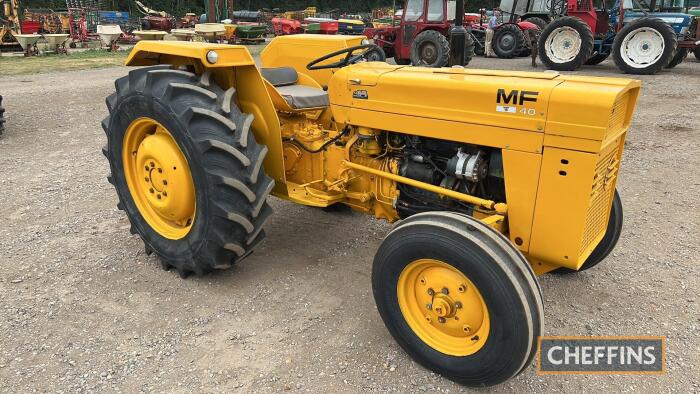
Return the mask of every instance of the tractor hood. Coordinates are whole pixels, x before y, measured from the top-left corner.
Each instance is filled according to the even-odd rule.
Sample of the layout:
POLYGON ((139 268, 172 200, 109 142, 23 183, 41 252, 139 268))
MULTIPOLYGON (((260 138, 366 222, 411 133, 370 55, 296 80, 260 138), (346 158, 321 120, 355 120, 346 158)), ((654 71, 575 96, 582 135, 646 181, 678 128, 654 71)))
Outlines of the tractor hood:
POLYGON ((461 140, 479 143, 478 135, 482 135, 482 145, 540 152, 545 142, 569 138, 581 139, 581 146, 588 145, 591 151, 612 135, 628 127, 634 105, 640 81, 618 78, 592 78, 545 73, 449 68, 438 69, 389 65, 377 62, 367 62, 339 69, 331 79, 328 89, 335 119, 339 122, 346 122, 367 127, 451 140, 461 140), (494 138, 507 130, 511 132, 508 139, 494 138))
POLYGON ((684 27, 689 26, 691 22, 692 16, 687 14, 681 13, 663 13, 657 12, 647 13, 627 11, 625 12, 624 23, 626 24, 640 18, 647 17, 654 17, 660 19, 666 23, 672 26, 676 31, 675 27, 684 27))

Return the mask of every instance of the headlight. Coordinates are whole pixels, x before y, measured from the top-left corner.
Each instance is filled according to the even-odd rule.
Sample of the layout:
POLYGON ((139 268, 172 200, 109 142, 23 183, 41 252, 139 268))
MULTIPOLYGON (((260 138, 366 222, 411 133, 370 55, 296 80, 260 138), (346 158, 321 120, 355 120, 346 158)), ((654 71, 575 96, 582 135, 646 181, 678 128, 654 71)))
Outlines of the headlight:
POLYGON ((218 53, 214 51, 210 51, 206 53, 206 58, 209 63, 214 64, 218 61, 218 57, 219 57, 218 53))
POLYGON ((371 43, 370 40, 365 38, 365 40, 364 38, 361 42, 361 45, 367 45, 371 43))

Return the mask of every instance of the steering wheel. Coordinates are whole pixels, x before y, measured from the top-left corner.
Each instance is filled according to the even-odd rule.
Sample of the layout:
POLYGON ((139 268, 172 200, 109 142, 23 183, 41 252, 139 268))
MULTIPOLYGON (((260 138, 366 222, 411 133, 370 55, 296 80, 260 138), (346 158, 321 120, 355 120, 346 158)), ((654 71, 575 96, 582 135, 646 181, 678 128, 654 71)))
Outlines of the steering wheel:
POLYGON ((344 67, 348 65, 356 63, 363 59, 369 61, 386 61, 386 56, 383 50, 378 46, 374 44, 366 44, 347 48, 331 53, 310 62, 306 65, 307 70, 316 70, 338 68, 344 67), (345 54, 344 58, 335 62, 321 65, 316 65, 324 61, 337 56, 345 54), (356 54, 359 50, 361 52, 356 54))

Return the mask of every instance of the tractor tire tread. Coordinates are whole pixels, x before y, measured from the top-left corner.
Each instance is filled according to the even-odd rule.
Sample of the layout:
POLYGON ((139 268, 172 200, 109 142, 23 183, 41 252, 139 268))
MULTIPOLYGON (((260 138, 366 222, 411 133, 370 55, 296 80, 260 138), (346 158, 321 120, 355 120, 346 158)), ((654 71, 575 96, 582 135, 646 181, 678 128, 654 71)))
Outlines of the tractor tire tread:
POLYGON ((273 212, 266 199, 274 187, 274 181, 262 170, 262 163, 268 151, 267 147, 258 144, 250 130, 254 116, 240 112, 236 104, 237 95, 235 89, 224 90, 214 83, 210 73, 206 72, 199 76, 191 72, 172 69, 167 65, 134 70, 115 82, 115 93, 106 99, 109 116, 101 123, 108 136, 106 155, 110 161, 111 172, 108 179, 115 186, 119 199, 118 208, 127 212, 131 232, 139 235, 145 245, 145 249, 159 256, 163 269, 175 269, 183 278, 192 275, 200 276, 215 270, 227 268, 252 252, 266 235, 262 228, 273 212), (125 181, 121 161, 121 139, 126 125, 133 120, 126 109, 133 102, 141 104, 142 110, 156 114, 166 112, 171 119, 155 119, 160 122, 170 122, 168 128, 188 160, 198 196, 196 216, 186 239, 174 241, 166 239, 150 228, 136 208, 125 181), (159 112, 149 107, 159 107, 159 112))
POLYGON ((449 42, 446 37, 439 32, 434 30, 425 30, 415 37, 411 47, 410 56, 411 64, 415 66, 433 67, 435 68, 447 66, 449 60, 450 48, 449 42), (421 43, 429 41, 436 45, 438 52, 436 61, 434 63, 430 64, 425 63, 419 56, 418 49, 421 43))
POLYGON ((493 52, 500 58, 505 59, 509 59, 520 56, 526 50, 525 37, 522 31, 518 25, 509 23, 498 27, 494 33, 492 41, 493 52), (512 50, 505 50, 499 46, 500 38, 506 34, 512 34, 515 40, 515 44, 512 50))

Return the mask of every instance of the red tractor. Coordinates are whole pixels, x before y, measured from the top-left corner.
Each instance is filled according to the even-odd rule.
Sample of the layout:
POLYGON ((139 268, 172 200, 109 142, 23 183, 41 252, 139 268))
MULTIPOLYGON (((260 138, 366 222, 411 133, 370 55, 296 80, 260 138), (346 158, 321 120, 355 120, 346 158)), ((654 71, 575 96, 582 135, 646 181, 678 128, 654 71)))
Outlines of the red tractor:
POLYGON ((458 64, 451 61, 451 47, 457 45, 463 46, 463 51, 455 51, 463 55, 463 65, 468 64, 473 54, 475 41, 470 31, 464 30, 464 12, 463 1, 458 2, 442 0, 406 0, 399 25, 379 28, 366 28, 363 34, 373 40, 375 44, 383 49, 387 57, 394 57, 396 63, 405 65, 410 64, 431 67, 442 67, 451 64, 458 64), (455 30, 459 30, 459 39, 455 39, 455 30))
MULTIPOLYGON (((538 30, 540 29, 538 25, 529 21, 522 21, 515 11, 518 2, 514 0, 511 12, 507 20, 501 19, 500 23, 496 26, 491 44, 494 52, 499 58, 509 59, 520 56, 527 56, 530 52, 530 45, 528 41, 528 30, 538 30)), ((476 55, 482 55, 485 51, 485 36, 489 18, 482 11, 480 23, 472 25, 472 31, 478 42, 475 51, 476 55)))

